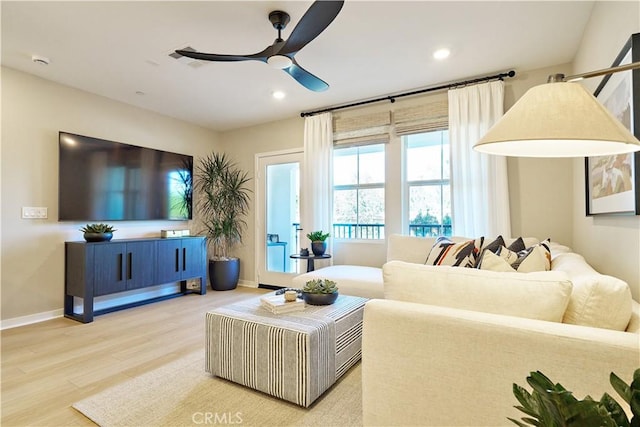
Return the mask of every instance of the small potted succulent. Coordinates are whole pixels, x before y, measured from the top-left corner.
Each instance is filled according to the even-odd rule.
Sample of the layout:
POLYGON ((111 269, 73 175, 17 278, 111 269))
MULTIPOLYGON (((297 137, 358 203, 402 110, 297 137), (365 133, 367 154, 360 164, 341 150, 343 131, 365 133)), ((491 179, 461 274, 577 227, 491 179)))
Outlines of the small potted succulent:
POLYGON ((118 231, 111 226, 111 225, 99 223, 101 224, 88 224, 80 229, 84 234, 84 239, 88 242, 95 242, 110 241, 113 236, 113 232, 118 231))
POLYGON ((312 279, 314 280, 307 281, 302 290, 302 297, 307 304, 314 305, 329 305, 334 303, 338 297, 338 288, 335 282, 328 279, 312 279))
POLYGON ((307 234, 306 236, 311 242, 311 248, 314 255, 318 256, 322 256, 325 252, 327 247, 326 239, 331 235, 328 233, 323 233, 321 229, 320 231, 315 231, 307 234))

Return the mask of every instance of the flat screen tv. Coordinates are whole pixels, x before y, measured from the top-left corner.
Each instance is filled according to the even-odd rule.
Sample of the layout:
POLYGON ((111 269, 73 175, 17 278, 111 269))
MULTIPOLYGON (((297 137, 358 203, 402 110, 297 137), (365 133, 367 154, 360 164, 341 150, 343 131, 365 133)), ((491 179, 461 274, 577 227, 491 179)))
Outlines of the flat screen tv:
POLYGON ((186 220, 192 218, 192 196, 193 156, 186 155, 131 145, 59 131, 59 221, 118 221, 141 220, 186 220))

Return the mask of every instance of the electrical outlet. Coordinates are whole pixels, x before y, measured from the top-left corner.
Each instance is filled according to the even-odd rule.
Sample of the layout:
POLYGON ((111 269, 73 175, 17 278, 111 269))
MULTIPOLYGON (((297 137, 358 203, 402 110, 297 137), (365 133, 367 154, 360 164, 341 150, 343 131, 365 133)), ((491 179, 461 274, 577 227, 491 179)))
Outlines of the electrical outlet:
POLYGON ((48 219, 48 207, 22 207, 22 219, 48 219))

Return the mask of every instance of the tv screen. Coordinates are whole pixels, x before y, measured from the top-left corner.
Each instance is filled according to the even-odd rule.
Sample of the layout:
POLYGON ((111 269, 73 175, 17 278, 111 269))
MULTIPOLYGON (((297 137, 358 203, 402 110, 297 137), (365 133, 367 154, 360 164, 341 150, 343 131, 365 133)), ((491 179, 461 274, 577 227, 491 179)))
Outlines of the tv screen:
POLYGON ((192 219, 192 190, 193 160, 192 156, 152 149, 63 132, 59 132, 59 221, 179 220, 192 219))

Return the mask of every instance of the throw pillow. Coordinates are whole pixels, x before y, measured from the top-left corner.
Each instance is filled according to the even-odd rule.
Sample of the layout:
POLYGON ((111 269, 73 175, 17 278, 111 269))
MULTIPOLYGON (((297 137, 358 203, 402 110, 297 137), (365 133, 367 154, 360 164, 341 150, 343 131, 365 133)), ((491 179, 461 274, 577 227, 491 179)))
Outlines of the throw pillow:
POLYGON ((489 251, 495 253, 499 250, 500 247, 505 246, 505 243, 503 238, 500 234, 495 240, 485 245, 481 248, 480 253, 481 254, 477 261, 476 266, 477 267, 479 267, 479 262, 482 255, 485 251, 489 251))
POLYGON ((484 270, 501 271, 506 271, 515 272, 516 268, 512 265, 518 261, 518 256, 519 255, 503 246, 499 246, 495 253, 488 251, 483 251, 478 267, 479 268, 484 270), (509 266, 508 270, 505 266, 509 266))
POLYGON ((511 266, 505 259, 494 253, 488 250, 484 250, 478 264, 478 269, 485 270, 501 272, 516 272, 511 266))
POLYGON ((507 248, 509 250, 517 253, 518 252, 525 250, 526 248, 524 241, 522 237, 518 237, 517 239, 510 244, 507 248))
POLYGON ((431 249, 425 263, 427 265, 442 265, 458 267, 475 267, 476 261, 479 253, 479 249, 484 241, 484 236, 480 238, 459 243, 455 243, 447 238, 439 238, 431 249))
POLYGON ((551 256, 549 247, 550 239, 546 239, 545 241, 519 252, 518 255, 518 259, 510 265, 517 271, 522 272, 547 271, 551 270, 551 256))

